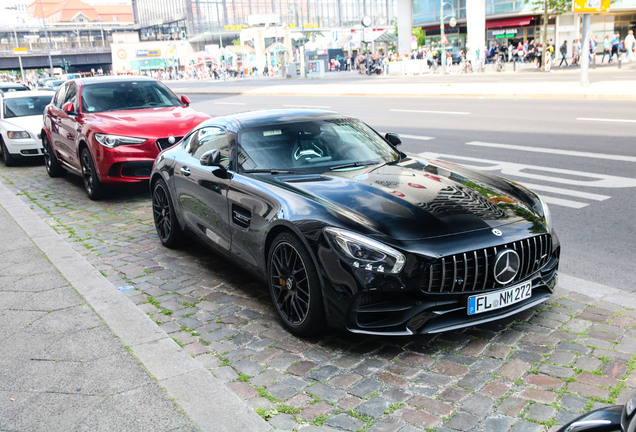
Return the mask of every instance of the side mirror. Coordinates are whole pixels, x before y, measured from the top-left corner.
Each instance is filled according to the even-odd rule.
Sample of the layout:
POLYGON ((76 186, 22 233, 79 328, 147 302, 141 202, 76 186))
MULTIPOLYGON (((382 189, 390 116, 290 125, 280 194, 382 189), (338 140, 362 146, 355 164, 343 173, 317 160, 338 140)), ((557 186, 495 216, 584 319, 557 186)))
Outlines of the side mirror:
POLYGON ((385 135, 385 139, 391 144, 394 146, 398 146, 401 144, 401 140, 398 134, 394 133, 386 133, 385 135))
POLYGON ((184 95, 182 95, 180 99, 182 103, 186 106, 189 106, 191 102, 190 98, 188 96, 184 95))
POLYGON ((67 113, 70 114, 71 114, 75 113, 75 109, 73 103, 69 101, 62 106, 62 110, 67 113))
POLYGON ((204 153, 200 158, 200 162, 202 166, 215 167, 219 170, 214 170, 213 174, 218 177, 225 178, 227 175, 227 171, 225 167, 220 163, 221 159, 221 155, 219 149, 213 149, 204 153))

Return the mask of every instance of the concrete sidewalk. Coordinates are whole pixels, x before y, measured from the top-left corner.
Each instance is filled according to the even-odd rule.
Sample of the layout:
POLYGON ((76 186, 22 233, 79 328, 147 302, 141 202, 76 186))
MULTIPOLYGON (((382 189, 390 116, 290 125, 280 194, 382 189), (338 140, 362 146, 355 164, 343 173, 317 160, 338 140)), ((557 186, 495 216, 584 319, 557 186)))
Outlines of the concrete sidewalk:
POLYGON ((134 430, 157 431, 263 431, 271 429, 267 423, 183 350, 164 332, 0 182, 0 217, 3 229, 3 241, 0 245, 0 339, 3 345, 0 360, 0 431, 113 431, 134 430))
POLYGON ((612 65, 600 65, 589 71, 590 85, 580 86, 580 68, 553 68, 551 72, 544 72, 527 65, 521 65, 513 72, 511 64, 507 64, 507 70, 500 73, 489 68, 483 73, 461 74, 430 74, 399 76, 368 76, 352 72, 330 72, 322 79, 262 77, 236 78, 225 81, 214 80, 194 81, 171 81, 166 83, 175 93, 198 94, 294 95, 329 96, 382 96, 405 97, 482 97, 505 98, 562 98, 623 100, 636 99, 636 62, 622 64, 621 70, 612 65))

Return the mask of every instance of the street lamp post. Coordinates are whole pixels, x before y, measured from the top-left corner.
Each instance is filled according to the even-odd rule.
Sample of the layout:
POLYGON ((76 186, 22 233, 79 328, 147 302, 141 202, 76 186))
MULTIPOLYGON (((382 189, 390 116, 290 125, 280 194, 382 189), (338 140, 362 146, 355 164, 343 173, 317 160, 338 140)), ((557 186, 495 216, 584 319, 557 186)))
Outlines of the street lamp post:
POLYGON ((50 76, 53 77, 54 75, 53 65, 51 56, 50 41, 47 28, 46 25, 43 8, 42 4, 42 0, 39 0, 40 8, 45 35, 47 43, 47 51, 50 68, 50 76))
POLYGON ((442 66, 442 71, 445 75, 446 71, 446 45, 444 27, 444 22, 446 18, 450 18, 449 23, 450 27, 455 27, 456 23, 454 7, 450 1, 440 0, 440 33, 441 35, 440 42, 442 46, 441 60, 442 66), (451 8, 452 12, 452 15, 444 16, 444 7, 445 5, 451 8))

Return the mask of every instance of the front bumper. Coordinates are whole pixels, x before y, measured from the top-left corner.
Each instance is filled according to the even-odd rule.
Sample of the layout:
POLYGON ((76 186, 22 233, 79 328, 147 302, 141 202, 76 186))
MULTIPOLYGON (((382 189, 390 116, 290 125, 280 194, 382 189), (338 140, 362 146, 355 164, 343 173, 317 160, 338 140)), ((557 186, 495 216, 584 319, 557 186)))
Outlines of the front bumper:
POLYGON ((443 332, 472 326, 509 317, 535 306, 549 299, 557 284, 560 249, 558 239, 554 235, 550 252, 540 261, 541 265, 523 273, 522 277, 504 286, 494 284, 490 279, 486 279, 487 286, 471 283, 462 285, 465 291, 452 291, 448 289, 428 291, 422 287, 429 288, 428 277, 430 267, 422 266, 422 270, 413 272, 409 277, 401 276, 363 274, 358 270, 347 269, 324 250, 318 254, 323 269, 327 268, 323 275, 327 315, 330 322, 337 326, 341 326, 354 333, 395 336, 443 332), (530 297, 502 308, 468 316, 468 300, 470 296, 490 293, 521 284, 530 281, 532 292, 530 297), (465 287, 478 285, 477 289, 469 290, 465 287))
POLYGON ((123 145, 112 148, 105 147, 94 141, 92 142, 95 158, 95 162, 99 178, 101 182, 106 184, 129 183, 134 183, 143 182, 149 180, 154 162, 159 152, 175 144, 183 137, 179 136, 178 137, 162 138, 152 138, 141 144, 133 145, 123 145))
POLYGON ((37 139, 11 139, 4 137, 4 141, 7 149, 9 153, 13 156, 28 157, 34 157, 43 156, 43 149, 41 140, 37 139))

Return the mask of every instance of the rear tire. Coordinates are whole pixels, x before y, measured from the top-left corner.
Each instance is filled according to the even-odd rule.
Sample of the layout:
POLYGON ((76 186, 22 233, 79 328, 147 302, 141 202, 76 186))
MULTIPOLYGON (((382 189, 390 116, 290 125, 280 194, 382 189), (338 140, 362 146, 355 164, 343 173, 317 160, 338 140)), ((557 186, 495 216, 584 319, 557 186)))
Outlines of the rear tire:
POLYGON ((275 237, 268 254, 268 283, 271 297, 275 308, 287 330, 298 336, 308 336, 324 331, 325 325, 324 306, 319 278, 313 261, 307 250, 296 236, 290 233, 284 232, 275 237))
POLYGON ((66 174, 66 170, 62 167, 57 158, 52 150, 47 134, 43 132, 42 137, 43 150, 45 166, 48 174, 52 178, 64 176, 66 174))
POLYGON ((84 184, 88 197, 92 200, 97 200, 104 196, 105 189, 104 185, 99 181, 90 151, 86 147, 81 150, 81 168, 84 184))
POLYGON ((163 245, 167 247, 172 248, 179 246, 183 241, 185 233, 181 228, 177 219, 175 211, 170 198, 167 185, 163 179, 158 179, 152 187, 152 208, 155 227, 160 240, 163 245))
POLYGON ((10 167, 10 166, 14 166, 16 162, 15 158, 10 154, 5 144, 3 139, 0 136, 0 144, 2 152, 2 154, 5 166, 10 167))

